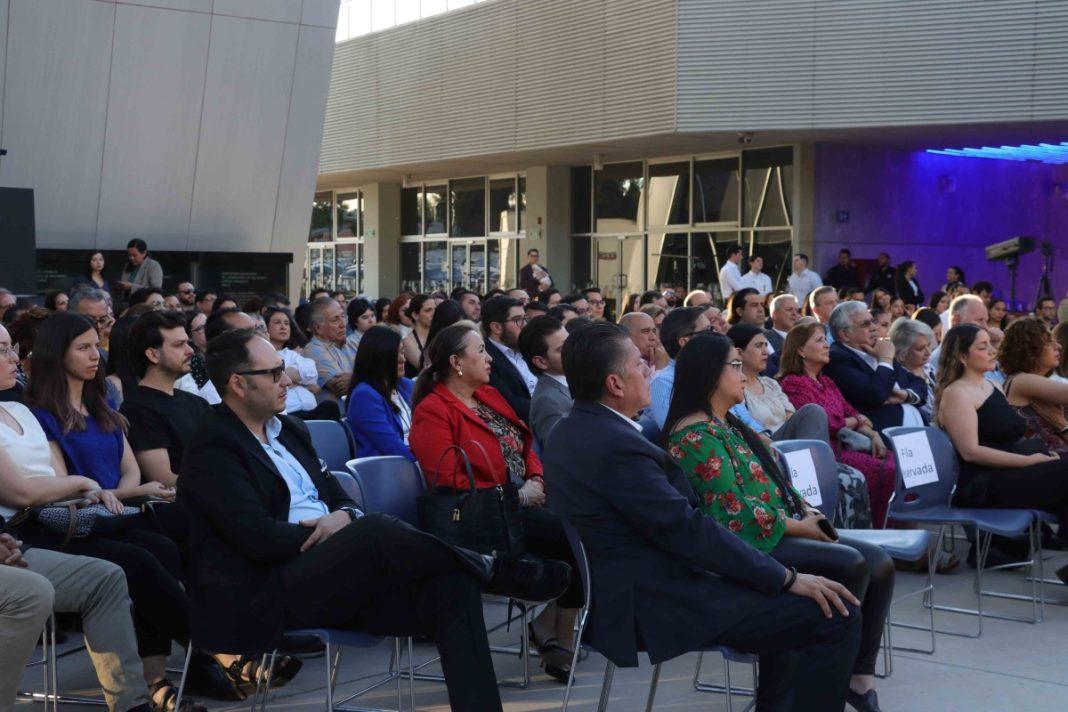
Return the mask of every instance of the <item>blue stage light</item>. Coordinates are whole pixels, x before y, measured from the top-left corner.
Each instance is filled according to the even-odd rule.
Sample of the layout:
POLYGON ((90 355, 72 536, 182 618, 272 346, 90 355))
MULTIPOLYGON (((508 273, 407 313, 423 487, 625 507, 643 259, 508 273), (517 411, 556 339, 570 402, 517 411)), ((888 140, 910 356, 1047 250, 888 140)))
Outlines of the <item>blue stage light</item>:
POLYGON ((1057 144, 1041 143, 1037 145, 1027 145, 1009 146, 955 149, 951 148, 941 149, 927 149, 928 153, 961 157, 966 157, 1021 161, 1035 161, 1050 164, 1068 164, 1068 141, 1057 144))

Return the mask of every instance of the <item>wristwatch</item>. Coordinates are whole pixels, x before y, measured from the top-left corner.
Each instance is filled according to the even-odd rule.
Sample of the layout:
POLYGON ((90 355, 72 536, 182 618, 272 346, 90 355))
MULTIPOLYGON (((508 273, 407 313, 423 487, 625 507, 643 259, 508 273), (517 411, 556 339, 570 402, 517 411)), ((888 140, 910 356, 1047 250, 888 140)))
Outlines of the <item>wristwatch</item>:
POLYGON ((363 515, 363 514, 358 508, 349 506, 343 506, 336 511, 342 511, 348 514, 351 520, 355 521, 363 515))

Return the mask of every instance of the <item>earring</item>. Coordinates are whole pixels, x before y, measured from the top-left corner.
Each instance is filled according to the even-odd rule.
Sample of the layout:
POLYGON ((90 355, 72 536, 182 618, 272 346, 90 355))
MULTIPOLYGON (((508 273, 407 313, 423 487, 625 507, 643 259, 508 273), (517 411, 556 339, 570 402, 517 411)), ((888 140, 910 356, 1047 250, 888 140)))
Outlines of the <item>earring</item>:
POLYGON ((457 372, 459 377, 462 377, 463 375, 462 369, 459 369, 458 367, 457 372))

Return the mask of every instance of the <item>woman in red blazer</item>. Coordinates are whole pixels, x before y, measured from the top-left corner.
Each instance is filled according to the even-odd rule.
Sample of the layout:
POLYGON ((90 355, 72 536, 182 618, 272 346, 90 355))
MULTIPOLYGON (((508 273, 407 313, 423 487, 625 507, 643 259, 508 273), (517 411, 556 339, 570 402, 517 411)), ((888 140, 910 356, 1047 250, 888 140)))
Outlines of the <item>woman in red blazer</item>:
POLYGON ((565 684, 569 675, 574 618, 583 601, 581 581, 561 524, 556 515, 545 507, 546 495, 541 461, 532 449, 533 436, 501 394, 489 384, 491 358, 486 352, 483 338, 471 322, 459 322, 439 332, 428 346, 425 370, 420 374, 413 393, 414 408, 409 444, 431 488, 440 487, 464 491, 470 487, 462 459, 450 447, 457 444, 468 453, 477 488, 493 487, 511 481, 520 487, 526 552, 535 556, 563 561, 571 565, 573 574, 565 592, 531 623, 531 638, 538 647, 546 672, 565 684))

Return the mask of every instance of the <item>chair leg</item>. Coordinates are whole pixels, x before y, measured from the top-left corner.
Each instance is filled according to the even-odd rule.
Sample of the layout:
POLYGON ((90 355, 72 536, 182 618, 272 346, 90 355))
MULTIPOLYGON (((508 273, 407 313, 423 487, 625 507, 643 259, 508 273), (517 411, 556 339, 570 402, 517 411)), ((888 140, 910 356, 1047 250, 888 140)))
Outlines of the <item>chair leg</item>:
POLYGON ((693 689, 700 691, 700 675, 703 659, 703 652, 699 652, 698 655, 693 680, 693 689))
POLYGON ((413 640, 411 636, 407 637, 408 659, 409 683, 409 699, 411 712, 416 712, 416 705, 414 695, 414 663, 413 640))
POLYGON ((192 643, 187 643, 187 650, 179 684, 177 696, 175 702, 175 710, 180 710, 190 665, 193 649, 192 643))
POLYGON ((654 665, 652 677, 646 705, 646 712, 652 712, 660 675, 661 671, 661 664, 659 663, 654 665))
POLYGON ((561 712, 566 712, 569 702, 574 683, 581 646, 582 635, 585 627, 586 620, 585 609, 583 609, 576 618, 574 626, 574 647, 573 656, 565 689, 565 694, 561 710, 561 712))
POLYGON ((401 640, 399 636, 394 639, 394 653, 396 657, 397 665, 396 690, 397 694, 397 711, 402 712, 403 708, 402 695, 402 676, 400 673, 402 661, 402 655, 401 640))
POLYGON ((728 659, 725 656, 723 659, 725 675, 725 693, 727 712, 732 712, 733 708, 732 686, 731 677, 730 664, 728 659))
POLYGON ((601 694, 597 710, 599 712, 604 712, 607 708, 615 667, 614 663, 608 661, 606 665, 605 673, 602 685, 601 694))

